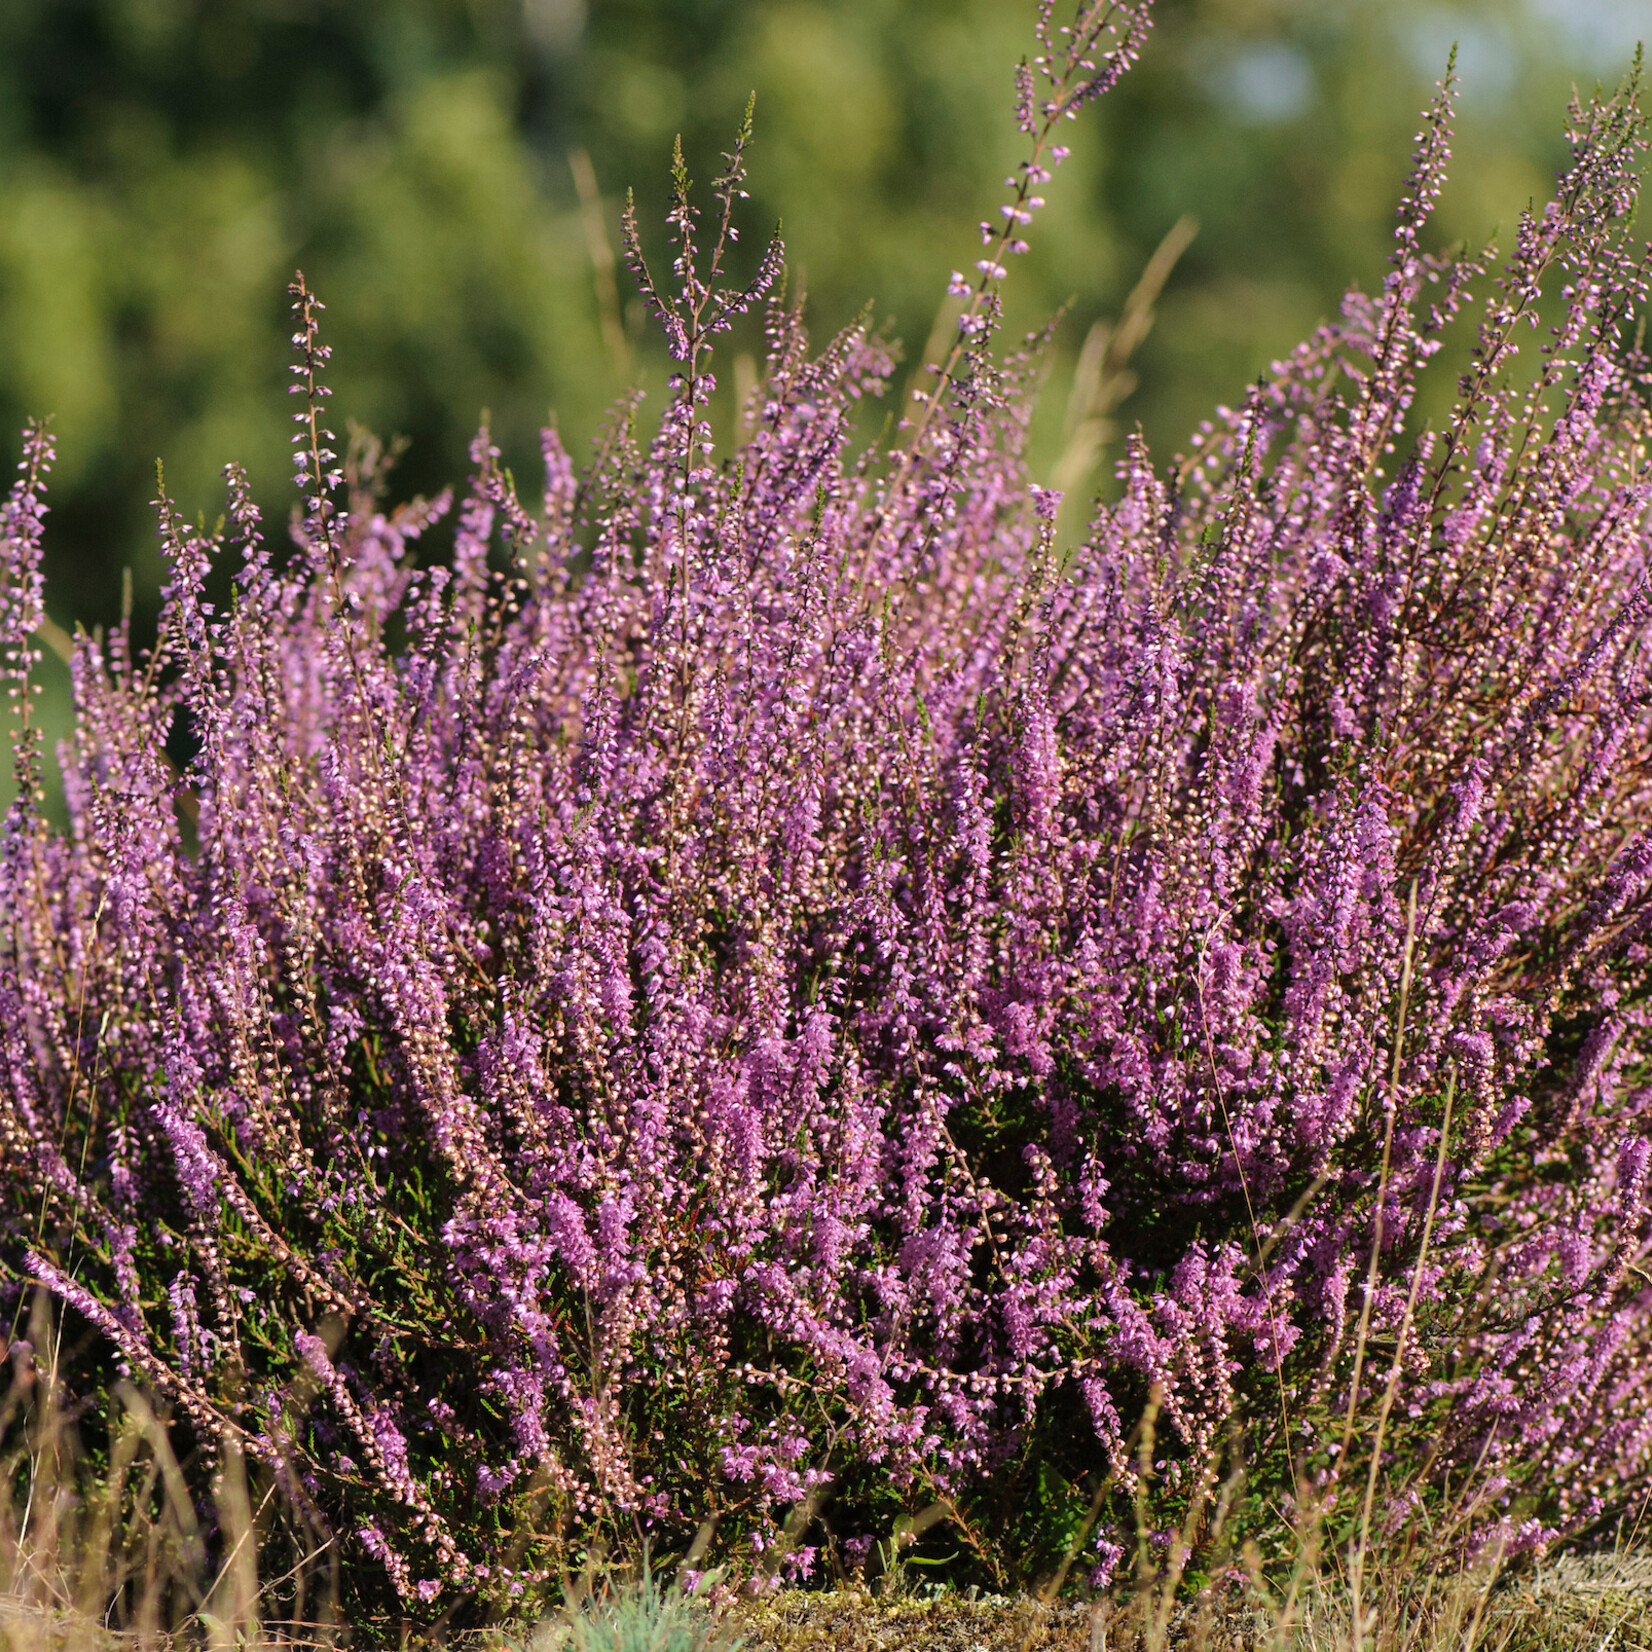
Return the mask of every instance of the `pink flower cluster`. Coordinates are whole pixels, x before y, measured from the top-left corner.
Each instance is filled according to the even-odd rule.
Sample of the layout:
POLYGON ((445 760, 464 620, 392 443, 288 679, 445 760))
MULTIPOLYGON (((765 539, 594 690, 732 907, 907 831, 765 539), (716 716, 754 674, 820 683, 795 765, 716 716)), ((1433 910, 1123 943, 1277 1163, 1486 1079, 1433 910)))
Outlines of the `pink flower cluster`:
MULTIPOLYGON (((76 639, 64 832, 39 812, 37 743, 26 719, 0 855, 0 1123, 7 1264, 47 1284, 210 1444, 228 1430, 301 1504, 366 1546, 410 1599, 469 1589, 519 1595, 596 1536, 711 1541, 760 1575, 849 1561, 877 1496, 943 1501, 963 1527, 1040 1451, 1075 1485, 1090 1471, 1133 1483, 1129 1428, 1156 1384, 1168 1483, 1192 1483, 1239 1416, 1267 1456, 1334 1457, 1299 1421, 1382 1388, 1416 1281, 1396 1414, 1426 1421, 1436 1476, 1477 1463, 1509 1489, 1487 1518, 1582 1530, 1645 1488, 1652 1459, 1648 1164, 1652 1151, 1652 591, 1648 584, 1649 365, 1636 340, 1647 255, 1627 235, 1641 130, 1627 98, 1574 111, 1574 161, 1552 205, 1524 220, 1448 425, 1420 432, 1409 417, 1418 375, 1483 272, 1418 250, 1446 160, 1446 93, 1423 130, 1389 279, 1275 368, 1165 469, 1136 442, 1074 551, 1022 459, 1034 357, 991 355, 994 307, 886 445, 855 439, 862 404, 888 387, 892 350, 857 325, 811 356, 797 312, 769 303, 767 363, 738 452, 716 454, 697 363, 730 300, 694 271, 693 217, 679 206, 683 379, 646 447, 624 406, 583 475, 546 432, 543 500, 529 508, 482 431, 464 499, 384 503, 385 456, 363 437, 340 462, 322 444, 314 298, 297 286, 303 506, 280 558, 233 469, 226 525, 206 534, 159 502, 171 583, 152 648, 121 627, 76 639), (1516 354, 1557 281, 1563 309, 1530 360, 1516 354), (453 555, 423 554, 452 516, 453 555)), ((0 622, 9 684, 27 702, 50 441, 35 431, 0 525, 0 622)), ((1021 102, 1036 143, 1139 44, 1143 8, 1090 6, 1039 63, 1055 89, 1021 102)))

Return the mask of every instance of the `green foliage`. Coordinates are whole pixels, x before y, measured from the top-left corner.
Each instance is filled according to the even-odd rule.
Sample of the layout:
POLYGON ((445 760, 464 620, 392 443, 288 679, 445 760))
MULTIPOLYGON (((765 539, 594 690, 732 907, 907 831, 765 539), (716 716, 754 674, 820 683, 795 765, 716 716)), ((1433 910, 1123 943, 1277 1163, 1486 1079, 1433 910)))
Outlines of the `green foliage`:
POLYGON ((742 1640, 714 1619, 702 1600, 674 1585, 662 1585, 657 1574, 645 1562, 638 1578, 616 1581, 569 1604, 561 1615, 544 1624, 529 1641, 529 1652, 739 1652, 742 1640))

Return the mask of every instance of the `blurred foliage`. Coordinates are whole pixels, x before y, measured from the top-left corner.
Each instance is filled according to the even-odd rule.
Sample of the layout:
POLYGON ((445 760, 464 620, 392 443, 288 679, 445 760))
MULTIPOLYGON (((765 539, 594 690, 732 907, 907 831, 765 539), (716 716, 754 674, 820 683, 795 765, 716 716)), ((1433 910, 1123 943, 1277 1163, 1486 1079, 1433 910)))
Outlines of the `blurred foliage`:
MULTIPOLYGON (((931 332, 948 271, 975 258, 975 226, 1019 152, 1009 113, 1011 66, 1027 47, 1033 0, 589 0, 89 0, 8 0, 0 9, 0 423, 50 413, 60 442, 47 599, 59 620, 109 618, 130 563, 140 606, 152 606, 159 573, 148 509, 157 455, 185 509, 216 515, 225 461, 245 461, 268 511, 286 513, 285 284, 299 265, 328 302, 338 414, 411 439, 401 485, 429 489, 463 472, 465 446, 484 407, 516 468, 531 471, 535 431, 552 409, 577 450, 628 378, 659 391, 666 369, 623 274, 605 301, 600 270, 628 184, 657 238, 671 135, 681 129, 696 176, 710 176, 750 88, 759 96, 747 254, 782 217, 794 272, 821 330, 843 324, 868 303, 915 355, 931 332), (586 153, 586 211, 575 178, 586 153)), ((1648 0, 1165 0, 1143 64, 1083 127, 1010 289, 1012 327, 1031 328, 1064 303, 1034 463, 1054 465, 1074 359, 1092 321, 1117 311, 1162 236, 1185 213, 1201 228, 1170 277, 1118 414, 1168 453, 1202 416, 1332 311, 1345 284, 1380 280, 1391 212, 1420 108, 1455 39, 1465 88, 1454 186, 1437 220, 1442 241, 1503 233, 1554 172, 1570 83, 1624 70, 1637 31, 1652 32, 1648 0)))

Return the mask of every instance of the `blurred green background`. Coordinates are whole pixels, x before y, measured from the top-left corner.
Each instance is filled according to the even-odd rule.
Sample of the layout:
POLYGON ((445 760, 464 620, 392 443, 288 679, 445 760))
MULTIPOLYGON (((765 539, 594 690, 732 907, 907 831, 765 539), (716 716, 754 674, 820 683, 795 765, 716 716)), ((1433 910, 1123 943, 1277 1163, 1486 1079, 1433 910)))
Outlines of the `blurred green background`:
MULTIPOLYGON (((617 247, 618 204, 632 184, 657 255, 671 135, 681 130, 696 178, 711 176, 751 88, 759 101, 744 254, 753 260, 777 218, 821 333, 866 305, 917 353, 932 329, 949 270, 976 257, 975 229, 1019 151, 1009 112, 1012 64, 1030 45, 1030 0, 0 0, 0 424, 51 414, 61 455, 52 493, 48 603, 60 624, 110 618, 129 564, 140 608, 153 608, 159 571, 149 508, 157 455, 184 509, 217 515, 226 460, 246 462, 267 512, 288 512, 285 284, 299 265, 326 301, 337 414, 410 439, 401 486, 427 490, 464 474, 466 444, 484 407, 518 475, 534 473, 535 430, 553 411, 576 454, 628 379, 659 393, 667 368, 621 270, 605 296, 604 249, 617 247)), ((1651 0, 1162 0, 1144 61, 1116 94, 1086 116, 1008 290, 1012 326, 1030 327, 1067 302, 1034 446, 1035 468, 1055 464, 1075 359, 1091 322, 1115 314, 1162 236, 1187 213, 1199 230, 1171 274, 1117 416, 1168 454, 1204 414, 1332 311, 1345 284, 1381 280, 1388 226, 1420 109, 1455 40, 1464 87, 1453 185, 1438 216, 1438 239, 1508 237, 1520 206, 1544 190, 1562 156, 1561 121, 1572 84, 1617 79, 1652 22, 1651 0)))

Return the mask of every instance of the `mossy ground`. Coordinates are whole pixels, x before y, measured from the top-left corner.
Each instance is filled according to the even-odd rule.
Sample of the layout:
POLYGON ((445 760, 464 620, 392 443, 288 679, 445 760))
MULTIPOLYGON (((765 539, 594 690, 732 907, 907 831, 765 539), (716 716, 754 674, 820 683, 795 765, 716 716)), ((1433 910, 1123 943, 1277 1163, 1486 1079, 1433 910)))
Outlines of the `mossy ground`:
MULTIPOLYGON (((1252 1598, 1202 1616, 1196 1607, 1177 1605, 1166 1617, 1160 1638, 1150 1602, 1137 1601, 1039 1603, 1025 1598, 943 1596, 881 1600, 863 1592, 810 1593, 794 1591, 736 1605, 728 1615, 729 1629, 742 1638, 744 1652, 1151 1652, 1203 1648, 1208 1652, 1260 1652, 1280 1645, 1279 1605, 1252 1598)), ((1504 1578, 1489 1590, 1470 1578, 1429 1585, 1422 1581, 1382 1602, 1366 1645, 1379 1652, 1466 1652, 1471 1645, 1493 1652, 1652 1652, 1652 1558, 1651 1554, 1565 1557, 1523 1578, 1504 1578)), ((1345 1600, 1331 1589, 1308 1593, 1290 1646, 1309 1652, 1330 1652, 1350 1645, 1345 1600)))

